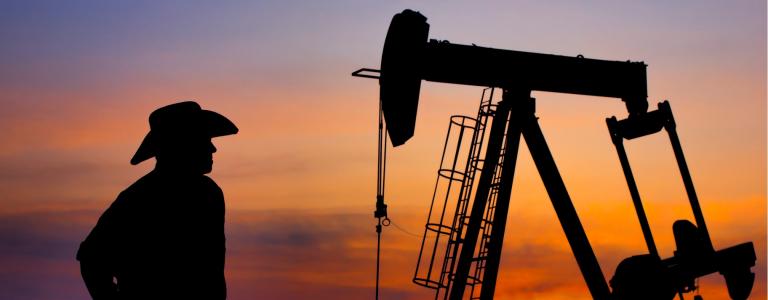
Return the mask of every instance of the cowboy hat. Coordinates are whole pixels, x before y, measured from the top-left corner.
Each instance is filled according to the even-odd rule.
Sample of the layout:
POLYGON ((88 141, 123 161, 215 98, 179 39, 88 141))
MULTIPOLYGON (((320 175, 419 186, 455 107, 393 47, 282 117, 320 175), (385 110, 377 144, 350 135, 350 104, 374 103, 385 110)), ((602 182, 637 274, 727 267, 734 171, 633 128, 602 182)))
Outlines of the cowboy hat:
POLYGON ((150 130, 143 140, 130 162, 132 165, 136 165, 144 161, 157 155, 159 141, 186 136, 197 135, 202 134, 212 138, 215 137, 236 134, 239 130, 231 121, 222 115, 212 111, 202 109, 199 104, 193 101, 186 101, 169 105, 159 108, 150 114, 149 118, 150 130))

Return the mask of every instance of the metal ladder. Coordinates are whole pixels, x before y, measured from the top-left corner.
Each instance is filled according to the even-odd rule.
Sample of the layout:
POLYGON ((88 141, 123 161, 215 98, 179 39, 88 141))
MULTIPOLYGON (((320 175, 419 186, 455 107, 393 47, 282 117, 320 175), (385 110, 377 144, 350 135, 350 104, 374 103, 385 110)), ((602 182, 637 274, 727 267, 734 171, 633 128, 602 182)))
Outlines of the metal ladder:
MULTIPOLYGON (((488 121, 496 117, 497 104, 494 103, 494 88, 485 88, 482 93, 476 119, 465 116, 452 116, 441 161, 432 202, 430 207, 415 272, 413 282, 436 290, 435 299, 447 299, 455 277, 459 254, 464 246, 464 237, 469 218, 468 213, 475 197, 475 182, 485 165, 483 154, 486 146, 488 121), (455 151, 449 151, 449 140, 452 135, 452 128, 458 129, 458 140, 455 151), (444 193, 438 193, 443 182, 448 190, 444 193), (466 132, 466 138, 466 149, 462 145, 462 136, 466 132), (459 156, 467 158, 457 165, 459 156), (456 187, 456 194, 451 192, 452 186, 456 187)), ((473 251, 472 269, 467 284, 471 290, 470 299, 477 299, 475 290, 479 291, 487 261, 488 245, 493 227, 493 221, 499 190, 500 168, 504 161, 500 161, 495 167, 494 175, 485 207, 481 224, 482 237, 473 251)))
MULTIPOLYGON (((483 160, 481 156, 485 139, 485 130, 489 117, 493 117, 495 112, 493 102, 494 88, 485 88, 482 93, 480 105, 478 110, 476 126, 467 161, 466 172, 452 225, 453 230, 447 245, 440 281, 440 288, 436 294, 436 299, 440 298, 441 294, 446 298, 453 279, 456 266, 456 258, 463 243, 462 237, 469 218, 467 214, 473 195, 473 189, 476 176, 482 168, 483 160), (446 293, 440 293, 440 289, 444 289, 446 293)), ((468 283, 473 291, 482 281, 482 272, 484 268, 487 255, 487 243, 491 233, 496 196, 498 192, 498 175, 496 175, 486 209, 482 227, 483 233, 479 246, 479 251, 475 258, 475 274, 468 283)))
MULTIPOLYGON (((496 204, 499 192, 501 168, 504 162, 505 147, 506 143, 502 142, 502 146, 498 163, 495 170, 487 203, 481 225, 481 232, 480 239, 478 243, 477 253, 473 259, 474 269, 473 274, 468 277, 469 279, 467 283, 469 287, 469 299, 480 299, 480 292, 483 280, 483 276, 486 266, 488 255, 488 246, 493 228, 493 223, 495 212, 496 204)), ((504 138, 507 138, 505 133, 504 138)))

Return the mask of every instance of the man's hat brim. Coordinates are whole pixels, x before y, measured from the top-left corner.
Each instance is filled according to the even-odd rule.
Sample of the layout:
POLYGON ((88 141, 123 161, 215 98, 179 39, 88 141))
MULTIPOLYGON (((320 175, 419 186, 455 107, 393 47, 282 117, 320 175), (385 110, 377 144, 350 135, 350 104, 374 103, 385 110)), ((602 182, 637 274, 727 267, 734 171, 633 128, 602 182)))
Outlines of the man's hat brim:
MULTIPOLYGON (((202 124, 205 132, 210 138, 235 134, 240 130, 231 121, 222 115, 212 111, 206 110, 199 110, 199 120, 202 124)), ((130 162, 133 166, 157 155, 157 134, 151 130, 145 137, 130 162)))

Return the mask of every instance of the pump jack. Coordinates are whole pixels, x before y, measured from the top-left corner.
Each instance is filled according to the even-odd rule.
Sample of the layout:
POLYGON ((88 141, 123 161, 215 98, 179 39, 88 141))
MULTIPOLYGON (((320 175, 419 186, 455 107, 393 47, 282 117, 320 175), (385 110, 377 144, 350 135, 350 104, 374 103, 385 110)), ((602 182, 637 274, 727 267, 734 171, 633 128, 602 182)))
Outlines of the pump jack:
MULTIPOLYGON (((421 80, 467 85, 502 88, 503 96, 499 104, 482 106, 474 129, 484 128, 480 116, 492 116, 484 158, 467 160, 468 169, 474 166, 481 175, 476 182, 466 173, 462 173, 462 194, 452 223, 428 223, 425 232, 431 231, 448 238, 441 271, 432 273, 433 253, 426 276, 420 276, 418 266, 414 282, 437 290, 436 297, 453 300, 470 299, 493 300, 520 138, 524 138, 591 295, 595 299, 671 299, 696 289, 695 278, 716 272, 723 274, 731 299, 746 299, 750 294, 754 279, 755 251, 751 242, 716 251, 712 244, 676 131, 676 127, 668 101, 660 103, 657 110, 648 112, 646 66, 643 62, 611 61, 506 50, 455 44, 445 41, 427 40, 429 26, 424 16, 414 11, 406 10, 393 17, 385 42, 380 70, 366 68, 355 71, 352 76, 379 78, 381 111, 393 146, 402 145, 413 136, 421 80), (619 98, 625 103, 629 116, 621 121, 614 117, 607 119, 608 129, 618 153, 649 253, 628 258, 619 264, 609 287, 545 140, 535 114, 535 99, 530 97, 532 90, 619 98), (623 144, 623 139, 633 139, 655 133, 667 130, 693 212, 695 224, 686 220, 676 221, 673 228, 677 249, 672 257, 661 260, 654 242, 623 144), (475 186, 475 193, 463 191, 475 186)), ((424 240, 419 262, 424 251, 424 240)))

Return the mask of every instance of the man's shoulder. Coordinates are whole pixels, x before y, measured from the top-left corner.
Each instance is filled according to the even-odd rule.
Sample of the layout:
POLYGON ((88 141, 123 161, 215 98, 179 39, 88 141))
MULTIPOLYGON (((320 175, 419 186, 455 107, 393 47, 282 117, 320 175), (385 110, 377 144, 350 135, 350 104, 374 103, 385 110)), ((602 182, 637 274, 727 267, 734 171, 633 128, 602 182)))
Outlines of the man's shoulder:
POLYGON ((159 199, 165 196, 178 195, 181 188, 188 193, 203 195, 208 195, 215 198, 223 198, 223 193, 221 189, 215 181, 209 177, 204 175, 189 177, 174 177, 160 176, 154 172, 150 172, 129 186, 119 194, 114 204, 120 205, 126 202, 135 202, 135 199, 159 199))
POLYGON ((219 198, 223 200, 223 192, 222 190, 214 180, 207 176, 204 175, 200 177, 203 184, 202 184, 205 191, 207 191, 211 195, 216 198, 219 198))
POLYGON ((218 190, 221 190, 217 183, 211 178, 205 175, 201 175, 201 180, 206 187, 218 190))
POLYGON ((146 192, 152 190, 156 189, 157 186, 160 185, 159 178, 152 172, 151 172, 143 176, 133 183, 120 193, 120 196, 130 196, 146 192))
POLYGON ((126 206, 132 206, 131 202, 132 203, 136 201, 131 199, 138 199, 145 198, 147 194, 156 189, 157 184, 155 179, 152 178, 152 173, 150 172, 137 180, 129 186, 119 193, 117 197, 110 207, 114 210, 126 206))

